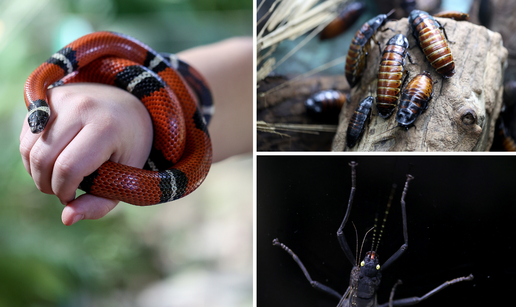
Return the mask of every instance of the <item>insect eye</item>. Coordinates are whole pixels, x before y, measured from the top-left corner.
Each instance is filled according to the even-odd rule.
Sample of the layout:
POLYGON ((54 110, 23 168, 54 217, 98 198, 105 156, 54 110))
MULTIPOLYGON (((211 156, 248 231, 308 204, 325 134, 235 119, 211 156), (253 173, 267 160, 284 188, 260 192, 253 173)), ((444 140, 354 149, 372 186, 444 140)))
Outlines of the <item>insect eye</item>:
POLYGON ((378 270, 380 269, 380 265, 378 263, 376 266, 377 271, 378 270))
POLYGON ((362 266, 366 265, 365 264, 365 262, 363 261, 359 264, 362 266))

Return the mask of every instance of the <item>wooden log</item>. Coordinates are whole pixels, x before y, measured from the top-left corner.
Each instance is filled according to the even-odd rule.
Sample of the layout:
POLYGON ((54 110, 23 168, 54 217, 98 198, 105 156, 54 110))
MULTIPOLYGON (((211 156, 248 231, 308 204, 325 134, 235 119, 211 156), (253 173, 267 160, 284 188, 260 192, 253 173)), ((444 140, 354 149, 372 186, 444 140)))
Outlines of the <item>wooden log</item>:
POLYGON ((413 65, 407 60, 405 67, 410 73, 409 81, 422 71, 428 71, 438 83, 434 85, 434 96, 427 109, 415 122, 415 128, 410 128, 409 132, 398 126, 394 114, 386 120, 379 116, 374 105, 370 121, 365 130, 361 141, 353 149, 346 148, 346 131, 350 117, 362 99, 370 95, 376 97, 376 89, 377 77, 381 56, 376 45, 372 47, 367 59, 367 68, 361 81, 351 92, 350 102, 341 111, 338 130, 332 145, 332 151, 430 151, 487 151, 491 146, 494 135, 495 122, 498 117, 502 105, 503 87, 503 75, 507 62, 508 53, 502 42, 500 34, 465 21, 456 21, 444 18, 435 18, 445 27, 449 40, 454 42, 449 44, 455 63, 455 75, 449 79, 443 79, 430 65, 412 35, 407 18, 389 22, 383 28, 389 28, 394 30, 379 31, 375 37, 383 49, 390 38, 399 32, 407 36, 411 48, 409 52, 417 65, 413 65))
POLYGON ((257 151, 330 151, 333 139, 338 122, 338 113, 318 117, 310 116, 305 109, 304 102, 317 91, 332 89, 349 92, 349 86, 343 74, 338 76, 314 76, 296 79, 280 76, 268 77, 258 83, 257 96, 257 120, 266 122, 272 126, 278 125, 292 125, 292 129, 279 128, 273 131, 265 132, 258 124, 257 141, 257 151), (318 129, 317 125, 331 125, 335 128, 330 132, 325 129, 318 129), (297 125, 306 126, 314 129, 303 131, 294 127, 297 125))

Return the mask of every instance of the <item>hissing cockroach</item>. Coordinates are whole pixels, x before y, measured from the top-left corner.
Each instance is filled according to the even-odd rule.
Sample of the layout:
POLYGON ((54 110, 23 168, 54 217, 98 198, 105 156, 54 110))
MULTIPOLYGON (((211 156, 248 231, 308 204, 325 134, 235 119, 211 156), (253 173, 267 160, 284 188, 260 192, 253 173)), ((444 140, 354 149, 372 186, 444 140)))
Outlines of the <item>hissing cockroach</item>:
POLYGON ((500 116, 497 121, 497 127, 498 135, 500 136, 503 149, 506 151, 510 151, 512 152, 516 151, 516 143, 514 139, 513 139, 509 130, 505 125, 503 120, 500 116))
POLYGON ((433 15, 434 17, 449 18, 458 21, 469 21, 469 14, 457 11, 443 11, 433 15))
POLYGON ((351 148, 359 141, 363 133, 365 126, 367 120, 368 120, 374 99, 372 96, 368 96, 360 102, 358 107, 353 114, 349 122, 347 132, 347 147, 351 148))
POLYGON ((332 38, 342 33, 351 27, 355 23, 365 10, 366 6, 364 2, 355 2, 346 6, 333 21, 328 24, 321 32, 319 38, 322 40, 332 38))
POLYGON ((415 77, 408 83, 401 96, 400 102, 396 116, 397 121, 399 126, 407 129, 412 126, 414 122, 420 114, 428 108, 428 104, 433 96, 433 82, 432 78, 428 72, 424 71, 415 77))
POLYGON ((378 45, 380 47, 374 36, 378 29, 384 24, 387 19, 394 11, 393 10, 387 14, 381 14, 367 21, 356 33, 350 45, 345 66, 345 75, 350 86, 353 87, 358 83, 364 71, 366 64, 366 57, 371 45, 371 40, 375 41, 378 45))
POLYGON ((345 93, 335 90, 324 90, 315 93, 309 98, 305 102, 305 106, 308 113, 322 114, 323 113, 339 113, 342 107, 347 100, 347 97, 345 93))
POLYGON ((383 52, 378 75, 376 106, 380 117, 385 118, 390 117, 397 105, 402 86, 402 79, 405 74, 405 80, 409 73, 404 68, 407 55, 412 64, 412 61, 408 49, 409 45, 408 40, 403 34, 395 34, 388 42, 383 52))
POLYGON ((429 62, 437 71, 441 75, 445 78, 449 78, 453 76, 455 72, 455 65, 452 54, 446 41, 447 37, 445 30, 440 23, 426 12, 417 10, 413 10, 410 14, 409 19, 409 23, 412 29, 412 33, 429 62))

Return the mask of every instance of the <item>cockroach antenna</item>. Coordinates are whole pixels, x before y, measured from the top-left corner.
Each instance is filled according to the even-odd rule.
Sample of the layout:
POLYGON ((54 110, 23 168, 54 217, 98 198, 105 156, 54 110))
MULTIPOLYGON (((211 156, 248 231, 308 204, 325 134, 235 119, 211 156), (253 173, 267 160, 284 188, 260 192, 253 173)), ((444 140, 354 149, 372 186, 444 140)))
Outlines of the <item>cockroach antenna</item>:
POLYGON ((390 17, 395 11, 395 9, 391 9, 386 15, 388 17, 390 17))

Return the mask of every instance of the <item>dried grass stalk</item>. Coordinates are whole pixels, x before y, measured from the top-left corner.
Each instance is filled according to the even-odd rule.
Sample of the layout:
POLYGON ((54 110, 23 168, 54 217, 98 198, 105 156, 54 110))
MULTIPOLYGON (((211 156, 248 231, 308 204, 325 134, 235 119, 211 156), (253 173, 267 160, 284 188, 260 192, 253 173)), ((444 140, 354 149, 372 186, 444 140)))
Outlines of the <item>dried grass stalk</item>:
POLYGON ((345 0, 327 0, 317 5, 318 1, 290 0, 283 0, 282 2, 272 14, 268 22, 268 25, 258 34, 257 41, 258 52, 282 41, 286 39, 294 39, 308 32, 323 23, 328 23, 337 16, 337 7, 343 3, 349 2, 345 0), (265 28, 271 32, 263 36, 265 28))
POLYGON ((337 125, 316 125, 294 124, 268 123, 263 121, 257 121, 257 129, 261 131, 268 132, 276 132, 276 130, 296 132, 311 134, 319 134, 319 132, 337 132, 337 125))
POLYGON ((271 7, 272 12, 270 18, 264 26, 262 30, 257 36, 257 66, 260 66, 265 60, 268 65, 264 64, 258 72, 258 76, 257 81, 261 80, 271 72, 287 58, 298 50, 326 26, 330 22, 338 15, 338 7, 350 1, 348 0, 328 0, 320 3, 315 0, 277 0, 271 7), (279 61, 274 59, 275 64, 271 66, 271 49, 275 49, 278 44, 287 39, 293 40, 310 31, 313 32, 297 46, 284 58, 279 61), (270 48, 266 53, 262 55, 261 51, 270 48), (271 32, 264 35, 266 29, 271 32))

